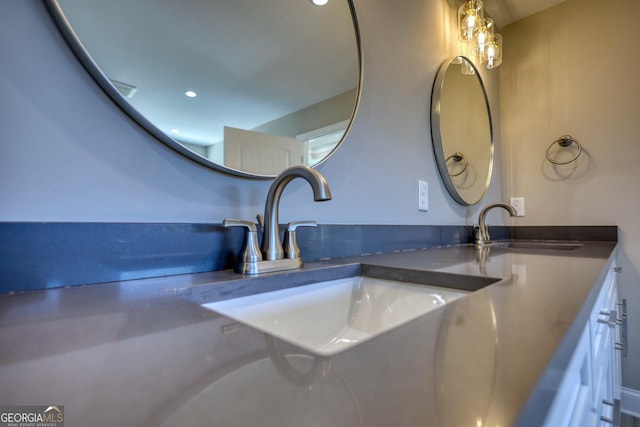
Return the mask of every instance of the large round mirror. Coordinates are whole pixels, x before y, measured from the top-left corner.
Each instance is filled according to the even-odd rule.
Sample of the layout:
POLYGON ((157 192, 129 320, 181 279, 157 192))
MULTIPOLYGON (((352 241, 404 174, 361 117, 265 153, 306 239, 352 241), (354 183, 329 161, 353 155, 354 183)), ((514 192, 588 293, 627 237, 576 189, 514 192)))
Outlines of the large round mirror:
POLYGON ((331 155, 347 133, 356 110, 360 94, 361 62, 359 38, 352 0, 330 0, 324 5, 317 5, 311 0, 190 0, 160 2, 152 0, 47 0, 47 4, 60 28, 78 56, 97 82, 127 113, 161 141, 201 164, 241 176, 264 178, 273 177, 289 166, 299 164, 315 166, 331 155))
POLYGON ((444 63, 437 74, 432 94, 431 117, 432 138, 436 160, 441 177, 447 189, 455 201, 463 205, 472 205, 481 201, 488 188, 491 179, 493 162, 493 138, 491 114, 485 89, 478 71, 469 59, 459 56, 444 63))

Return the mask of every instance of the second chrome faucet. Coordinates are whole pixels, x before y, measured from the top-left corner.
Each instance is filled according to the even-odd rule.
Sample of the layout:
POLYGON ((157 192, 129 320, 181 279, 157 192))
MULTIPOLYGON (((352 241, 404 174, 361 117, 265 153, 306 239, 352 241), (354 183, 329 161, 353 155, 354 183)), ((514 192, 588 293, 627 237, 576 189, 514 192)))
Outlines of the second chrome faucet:
POLYGON ((487 244, 491 243, 491 239, 488 226, 485 221, 488 211, 494 208, 502 208, 508 211, 511 217, 517 216, 517 213, 513 206, 505 203, 496 203, 488 206, 481 210, 479 216, 478 227, 476 233, 475 244, 480 245, 487 244))
POLYGON ((298 165, 286 169, 276 177, 269 189, 266 201, 263 220, 259 215, 259 226, 263 227, 262 247, 258 247, 258 237, 257 226, 253 222, 229 219, 223 220, 223 227, 240 226, 245 227, 245 234, 244 243, 234 269, 237 273, 246 274, 258 274, 268 272, 301 268, 303 264, 296 237, 296 228, 303 226, 316 226, 315 221, 300 221, 288 223, 284 239, 285 243, 284 248, 280 238, 279 213, 279 204, 282 193, 289 182, 296 178, 302 178, 308 182, 312 188, 315 201, 325 201, 331 199, 331 192, 325 179, 318 171, 306 166, 298 165))

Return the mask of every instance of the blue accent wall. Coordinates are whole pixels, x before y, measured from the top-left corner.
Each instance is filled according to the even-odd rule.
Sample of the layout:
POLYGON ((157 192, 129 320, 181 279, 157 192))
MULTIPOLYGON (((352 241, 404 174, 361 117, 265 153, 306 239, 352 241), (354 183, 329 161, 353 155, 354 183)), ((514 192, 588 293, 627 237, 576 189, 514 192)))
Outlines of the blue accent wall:
MULTIPOLYGON (((227 229, 218 224, 99 223, 15 223, 3 222, 0 226, 0 293, 24 291, 143 278, 230 269, 242 245, 243 235, 240 228, 227 229)), ((316 228, 300 228, 297 233, 303 259, 307 261, 468 243, 472 241, 473 227, 467 226, 400 225, 320 225, 316 228)), ((492 226, 492 237, 496 239, 515 238, 521 239, 584 240, 618 241, 616 226, 594 227, 512 227, 492 226)))
MULTIPOLYGON (((239 253, 243 238, 242 230, 237 228, 227 229, 218 224, 99 223, 0 223, 0 293, 41 289, 143 278, 221 270, 233 267, 234 256, 239 253)), ((316 228, 306 228, 298 230, 298 239, 305 261, 418 248, 466 242, 470 239, 471 228, 464 226, 391 226, 369 225, 321 225, 316 228)))

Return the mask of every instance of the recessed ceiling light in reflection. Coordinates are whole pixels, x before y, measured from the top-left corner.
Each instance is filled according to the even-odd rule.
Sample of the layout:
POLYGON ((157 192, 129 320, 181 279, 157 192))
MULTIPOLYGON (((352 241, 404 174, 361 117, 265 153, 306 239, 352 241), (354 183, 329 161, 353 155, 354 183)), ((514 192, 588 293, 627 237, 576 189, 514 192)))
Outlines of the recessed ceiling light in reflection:
POLYGON ((317 6, 323 6, 327 4, 328 2, 328 0, 310 0, 312 4, 313 4, 317 6))
POLYGON ((180 130, 175 128, 174 128, 169 131, 174 134, 179 134, 180 132, 180 130))
POLYGON ((193 98, 197 96, 197 93, 191 90, 189 90, 185 92, 185 95, 188 97, 193 98))

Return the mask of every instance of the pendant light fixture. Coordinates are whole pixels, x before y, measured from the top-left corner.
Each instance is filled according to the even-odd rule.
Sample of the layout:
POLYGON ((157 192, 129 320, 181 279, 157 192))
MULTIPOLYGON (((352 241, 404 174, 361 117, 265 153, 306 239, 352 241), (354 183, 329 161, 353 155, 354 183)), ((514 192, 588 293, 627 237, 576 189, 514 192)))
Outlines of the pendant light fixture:
POLYGON ((472 58, 477 62, 489 69, 495 68, 501 64, 502 60, 502 35, 494 33, 495 27, 494 21, 490 18, 485 18, 483 4, 482 0, 467 0, 458 8, 458 31, 459 39, 463 44, 464 55, 472 58))

